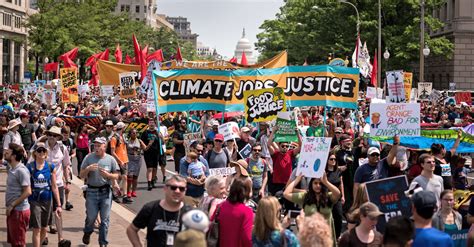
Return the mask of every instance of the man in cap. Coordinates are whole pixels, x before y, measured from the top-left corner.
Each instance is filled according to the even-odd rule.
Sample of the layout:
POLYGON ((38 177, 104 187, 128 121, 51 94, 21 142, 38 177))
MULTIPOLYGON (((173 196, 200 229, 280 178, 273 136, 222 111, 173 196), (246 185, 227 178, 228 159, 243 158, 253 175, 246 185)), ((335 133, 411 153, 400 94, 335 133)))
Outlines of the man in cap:
MULTIPOLYGON (((239 139, 235 142, 237 142, 238 151, 239 151, 243 150, 249 143, 252 147, 256 142, 256 140, 251 135, 251 129, 248 127, 245 126, 241 128, 240 135, 240 139, 239 139)), ((241 157, 239 157, 242 159, 245 157, 241 157)), ((240 154, 238 155, 240 156, 240 154)))
POLYGON ((218 130, 219 122, 215 120, 212 120, 210 124, 211 126, 211 130, 208 131, 205 137, 206 137, 206 140, 213 141, 216 134, 218 134, 218 130))
POLYGON ((130 203, 134 201, 131 198, 131 193, 128 193, 127 188, 127 167, 128 161, 127 148, 125 142, 123 138, 123 131, 126 125, 122 122, 118 122, 115 126, 115 132, 109 140, 110 144, 110 153, 116 160, 119 166, 121 175, 120 178, 122 185, 122 193, 123 197, 122 202, 125 203, 130 203))
POLYGON ((112 197, 111 185, 119 178, 119 168, 116 159, 110 155, 106 154, 106 146, 107 140, 103 137, 97 137, 94 141, 94 152, 86 156, 81 165, 80 178, 87 178, 86 214, 86 218, 84 230, 84 235, 82 239, 83 243, 87 245, 90 243, 90 237, 94 230, 94 223, 100 211, 101 222, 99 228, 99 246, 105 246, 108 244, 107 235, 109 224, 110 213, 112 197))
POLYGON ((17 145, 23 146, 22 139, 20 134, 18 131, 20 123, 21 124, 20 120, 16 119, 14 119, 9 121, 8 130, 4 137, 3 148, 3 150, 7 150, 9 148, 9 144, 12 143, 19 144, 17 145))
POLYGON ((22 142, 26 150, 29 150, 34 142, 36 141, 36 136, 34 131, 34 127, 33 125, 29 123, 29 117, 28 113, 24 110, 20 110, 20 117, 21 123, 19 127, 18 131, 22 139, 22 142))
POLYGON ((380 152, 379 148, 375 147, 370 147, 368 150, 368 163, 362 165, 357 168, 355 172, 354 178, 354 182, 353 195, 356 196, 358 188, 360 184, 375 180, 389 177, 389 169, 395 165, 396 157, 400 141, 400 137, 395 135, 392 147, 387 157, 388 158, 380 159, 380 152))
POLYGON ((113 134, 113 130, 114 124, 112 120, 107 120, 105 123, 105 130, 103 130, 100 132, 100 136, 105 137, 107 141, 109 141, 113 134))
POLYGON ((424 190, 414 194, 411 199, 412 201, 412 210, 414 222, 416 230, 416 234, 413 243, 412 247, 431 246, 443 246, 447 247, 454 246, 453 241, 449 235, 437 229, 432 227, 432 218, 434 214, 438 209, 437 204, 437 196, 433 192, 424 190))
POLYGON ((306 132, 306 136, 309 137, 321 137, 328 136, 328 133, 323 124, 323 119, 318 115, 314 115, 311 120, 310 125, 308 128, 306 132))
POLYGON ((224 140, 224 136, 221 134, 216 134, 214 138, 214 145, 213 149, 209 151, 206 155, 206 159, 208 163, 208 165, 210 169, 217 168, 223 168, 228 166, 231 160, 230 161, 230 156, 226 148, 223 148, 224 140))

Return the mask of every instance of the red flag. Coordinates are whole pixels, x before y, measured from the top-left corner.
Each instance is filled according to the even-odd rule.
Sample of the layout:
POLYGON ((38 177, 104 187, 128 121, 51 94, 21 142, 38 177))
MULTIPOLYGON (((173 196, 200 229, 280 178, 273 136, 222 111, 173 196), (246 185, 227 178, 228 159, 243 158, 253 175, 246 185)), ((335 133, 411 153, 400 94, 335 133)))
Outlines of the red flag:
POLYGON ((238 62, 236 57, 232 57, 229 61, 231 63, 238 63, 238 62))
POLYGON ((248 65, 248 64, 245 52, 243 52, 242 55, 241 60, 241 64, 244 65, 248 65))
POLYGON ((131 64, 132 63, 132 59, 127 53, 125 59, 125 64, 131 64))
POLYGON ((141 76, 140 81, 141 81, 146 77, 147 69, 147 64, 146 60, 148 49, 148 45, 146 45, 141 51, 140 61, 141 71, 141 76))
POLYGON ((117 63, 122 63, 122 52, 120 48, 120 44, 117 44, 115 52, 115 59, 117 63))
POLYGON ((140 55, 141 57, 141 50, 138 42, 134 34, 133 34, 132 38, 133 38, 134 51, 135 55, 135 64, 139 65, 141 60, 140 55))
POLYGON ((152 60, 156 60, 160 62, 163 62, 164 60, 162 49, 160 49, 147 56, 146 61, 147 63, 151 61, 152 60))
POLYGON ((57 71, 58 69, 59 64, 58 62, 54 62, 52 63, 48 63, 44 65, 44 72, 48 72, 57 71))
POLYGON ((99 58, 100 60, 104 60, 108 61, 109 59, 109 50, 107 47, 106 50, 103 52, 101 54, 99 58))
POLYGON ((183 60, 180 48, 178 45, 177 52, 175 58, 176 61, 181 61, 183 60))
POLYGON ((377 52, 378 52, 376 48, 374 56, 373 67, 371 75, 371 83, 375 88, 377 85, 377 71, 378 67, 376 66, 378 66, 377 62, 378 64, 377 57, 377 52))
POLYGON ((102 53, 103 52, 97 53, 90 56, 86 61, 85 66, 93 66, 96 62, 97 58, 98 60, 102 53))
POLYGON ((59 56, 59 59, 63 61, 64 64, 64 68, 74 67, 78 67, 77 66, 73 61, 77 56, 78 50, 79 48, 77 47, 59 56))

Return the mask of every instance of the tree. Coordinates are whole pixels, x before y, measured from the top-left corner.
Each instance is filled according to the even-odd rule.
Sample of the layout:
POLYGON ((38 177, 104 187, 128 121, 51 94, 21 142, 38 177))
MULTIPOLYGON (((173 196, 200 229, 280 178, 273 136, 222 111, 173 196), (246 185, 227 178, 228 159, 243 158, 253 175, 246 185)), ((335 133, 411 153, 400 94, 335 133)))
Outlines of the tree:
MULTIPOLYGON (((332 0, 286 0, 275 20, 266 20, 260 27, 264 31, 257 35, 258 40, 256 46, 261 54, 260 60, 263 60, 273 56, 284 49, 288 49, 288 63, 302 65, 306 58, 309 64, 327 64, 329 52, 341 58, 352 55, 356 41, 356 23, 357 19, 355 11, 351 6, 332 0)), ((419 56, 420 12, 419 0, 382 0, 382 53, 387 47, 392 55, 389 68, 413 71, 412 64, 417 61, 419 56)), ((350 0, 359 10, 361 23, 360 28, 361 40, 367 42, 369 53, 373 56, 377 44, 378 20, 378 9, 377 2, 373 0, 350 0)), ((444 37, 431 38, 425 32, 425 40, 431 50, 433 55, 450 57, 454 49, 454 45, 444 37)), ((436 30, 444 26, 441 22, 430 15, 431 11, 443 4, 444 0, 426 0, 425 22, 428 29, 436 30)))

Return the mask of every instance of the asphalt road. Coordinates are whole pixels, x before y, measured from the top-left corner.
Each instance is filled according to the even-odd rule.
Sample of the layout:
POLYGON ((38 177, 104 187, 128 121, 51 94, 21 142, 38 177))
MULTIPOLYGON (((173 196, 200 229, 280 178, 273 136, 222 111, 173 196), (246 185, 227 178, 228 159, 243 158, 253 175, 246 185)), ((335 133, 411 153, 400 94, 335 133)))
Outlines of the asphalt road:
MULTIPOLYGON (((151 191, 147 190, 146 167, 143 159, 142 166, 140 170, 140 174, 138 180, 137 197, 133 198, 134 202, 130 204, 120 204, 122 205, 131 211, 136 214, 141 209, 143 205, 150 201, 162 199, 164 198, 163 187, 161 171, 160 171, 158 167, 158 181, 156 184, 157 188, 155 188, 151 191)), ((168 160, 166 168, 168 172, 174 172, 174 162, 168 160)), ((73 164, 73 171, 74 175, 77 175, 77 160, 74 158, 72 162, 73 164)))

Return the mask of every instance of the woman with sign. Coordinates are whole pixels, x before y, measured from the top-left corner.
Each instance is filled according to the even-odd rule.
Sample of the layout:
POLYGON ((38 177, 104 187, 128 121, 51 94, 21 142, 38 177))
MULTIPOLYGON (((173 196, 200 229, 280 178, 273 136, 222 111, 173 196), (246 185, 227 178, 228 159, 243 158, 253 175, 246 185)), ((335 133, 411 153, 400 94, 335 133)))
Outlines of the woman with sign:
POLYGON ((328 181, 326 173, 324 173, 322 178, 312 178, 306 192, 293 192, 295 185, 301 181, 303 177, 302 175, 297 176, 295 180, 290 182, 284 192, 285 199, 297 204, 304 210, 306 216, 310 216, 316 212, 318 212, 322 214, 328 222, 332 229, 333 240, 335 237, 335 228, 332 213, 332 209, 335 203, 339 200, 341 193, 338 188, 328 181))

